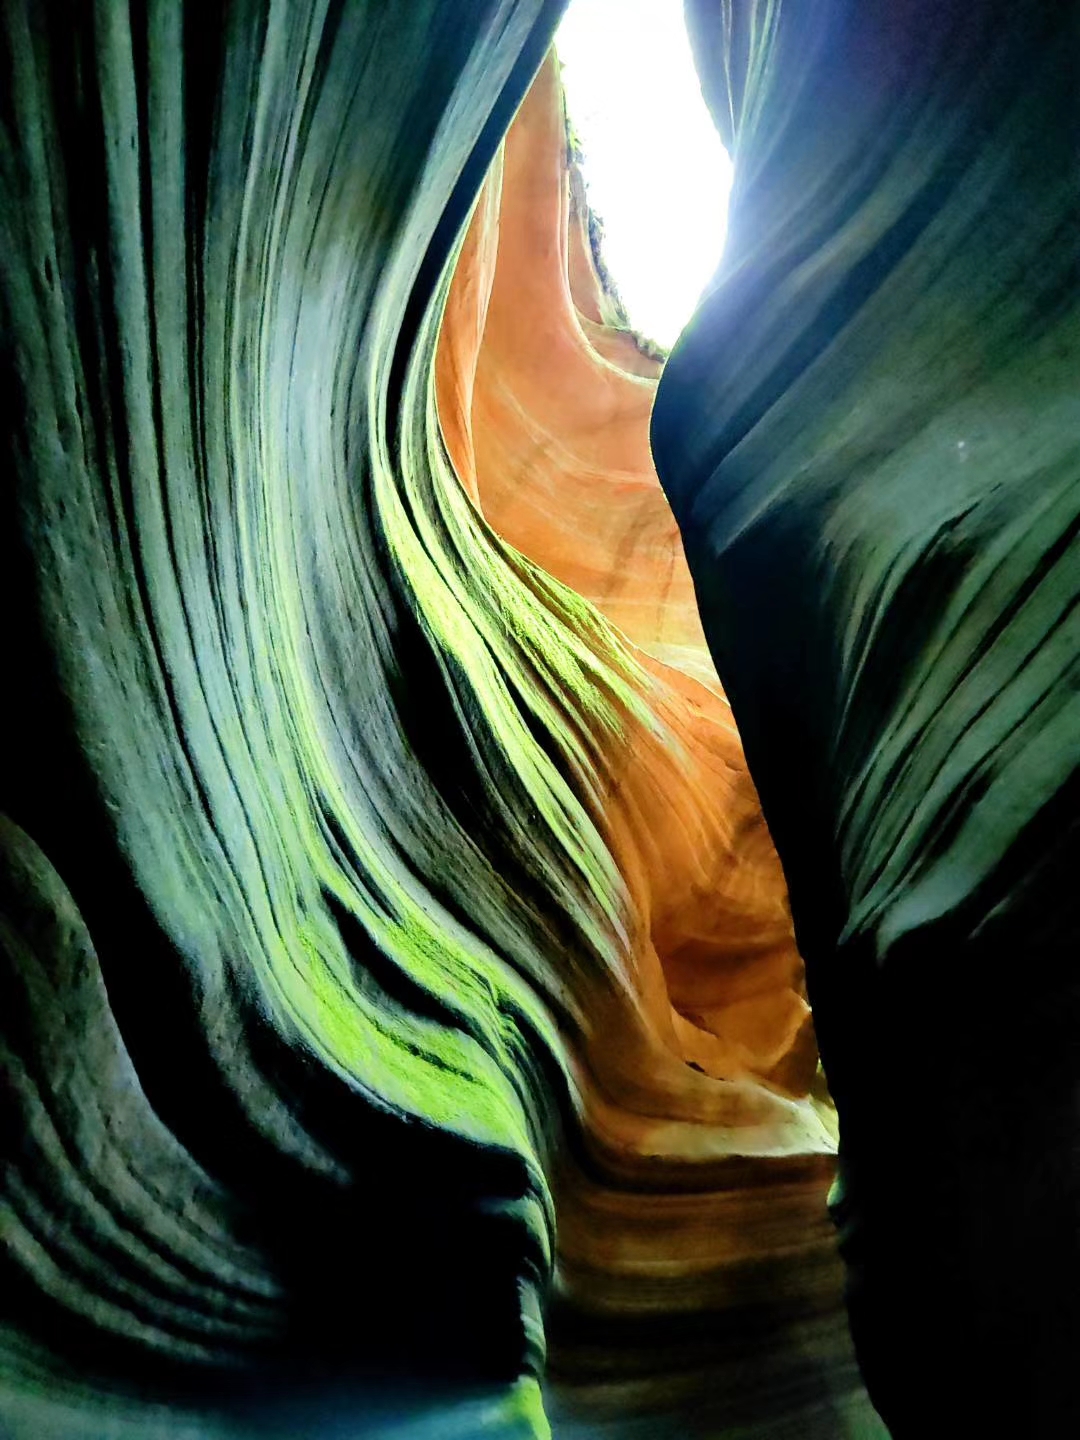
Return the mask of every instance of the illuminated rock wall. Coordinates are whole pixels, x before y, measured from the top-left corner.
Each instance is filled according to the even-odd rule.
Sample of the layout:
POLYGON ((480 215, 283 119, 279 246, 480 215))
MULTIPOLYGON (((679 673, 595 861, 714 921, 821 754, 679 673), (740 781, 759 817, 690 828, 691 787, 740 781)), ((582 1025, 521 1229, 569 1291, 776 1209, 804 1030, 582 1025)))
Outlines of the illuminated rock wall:
MULTIPOLYGON (((73 27, 57 10, 13 7, 8 14, 4 291, 11 474, 4 539, 19 702, 5 714, 5 1287, 13 1372, 86 1359, 111 1378, 407 1371, 505 1383, 541 1370, 544 1301, 564 1307, 564 1368, 582 1381, 640 1363, 607 1334, 612 1322, 752 1310, 793 1327, 836 1315, 837 1289, 823 1204, 833 1149, 827 1104, 809 1095, 817 1060, 779 867, 699 630, 680 544, 647 454, 653 383, 601 358, 604 348, 640 367, 636 347, 594 317, 587 337, 568 295, 568 176, 559 90, 549 65, 503 155, 499 142, 549 43, 556 6, 417 6, 391 23, 383 6, 232 8, 218 29, 204 11, 163 4, 87 7, 73 27), (616 497, 608 529, 574 517, 575 558, 506 513, 515 482, 557 505, 590 483, 616 497), (493 167, 452 286, 456 244, 488 167, 493 167), (537 462, 538 432, 556 448, 537 462)), ((577 289, 590 280, 576 215, 577 289)), ((514 1400, 542 1424, 535 1387, 514 1400)))
POLYGON ((821 1198, 831 1170, 831 1106, 806 1098, 815 1082, 816 1054, 781 876, 726 703, 704 645, 681 544, 651 462, 647 432, 657 367, 626 332, 602 323, 607 301, 595 273, 580 211, 580 180, 567 161, 564 118, 555 65, 548 61, 528 94, 489 177, 461 251, 440 336, 437 394, 448 446, 467 491, 500 536, 595 604, 633 645, 635 702, 617 729, 598 736, 599 812, 605 837, 626 884, 630 925, 625 965, 640 1010, 581 1038, 577 1052, 588 1168, 560 1160, 553 1370, 593 1392, 602 1378, 638 1389, 689 1388, 705 1374, 728 1392, 729 1414, 776 1415, 803 1406, 815 1385, 852 1390, 848 1356, 835 1331, 837 1295, 821 1198), (806 1366, 806 1333, 819 1347, 815 1363, 806 1366))
POLYGON ((1037 1381, 1057 1417, 1070 1325, 1071 1128, 1047 1097, 1049 1054, 1071 1084, 1067 890, 1071 705, 1069 393, 1074 358, 1064 19, 1014 6, 978 68, 979 32, 921 5, 800 11, 694 8, 704 80, 719 114, 734 77, 740 174, 731 267, 661 379, 614 317, 593 266, 548 48, 561 5, 530 0, 76 4, 11 3, 4 11, 0 262, 6 451, 0 554, 11 692, 2 734, 0 1415, 17 1436, 305 1433, 293 1381, 353 1387, 345 1411, 378 1435, 374 1385, 450 1387, 416 1435, 545 1434, 539 1387, 549 1348, 558 1435, 627 1413, 627 1434, 863 1433, 826 1204, 836 1118, 823 1088, 781 868, 699 622, 694 586, 785 868, 843 1128, 845 1247, 858 1282, 852 1317, 874 1395, 901 1434, 927 1434, 928 1401, 907 1366, 969 1397, 980 1336, 1013 1390, 1037 1381), (939 1301, 918 1344, 913 1293, 939 1301), (649 459, 652 440, 687 555, 649 459))
POLYGON ((549 637, 548 609, 465 519, 454 533, 447 492, 460 490, 441 453, 429 390, 441 273, 494 149, 551 38, 553 5, 408 6, 234 5, 227 10, 162 4, 10 7, 5 14, 3 265, 8 460, 1 572, 16 625, 6 632, 17 702, 5 707, 5 1274, 0 1301, 34 1341, 144 1378, 182 1362, 208 1370, 314 1364, 376 1371, 412 1353, 443 1369, 508 1380, 537 1362, 542 1343, 534 1315, 551 1266, 552 1208, 544 1167, 559 1099, 568 1095, 566 1027, 586 1000, 551 963, 556 953, 606 991, 620 897, 617 873, 568 776, 589 770, 577 716, 586 703, 608 714, 595 677, 549 637))

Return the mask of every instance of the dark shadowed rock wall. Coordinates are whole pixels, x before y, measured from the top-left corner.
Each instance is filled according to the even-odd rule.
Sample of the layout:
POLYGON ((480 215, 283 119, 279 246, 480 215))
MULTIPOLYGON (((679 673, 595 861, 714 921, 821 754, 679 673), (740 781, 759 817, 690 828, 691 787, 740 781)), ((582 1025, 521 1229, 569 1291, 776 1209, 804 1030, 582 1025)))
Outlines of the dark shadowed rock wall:
POLYGON ((662 375, 651 434, 659 472, 682 531, 707 633, 787 876, 822 1055, 840 1117, 841 1177, 834 1195, 856 1344, 872 1396, 897 1436, 1073 1433, 1080 1415, 1073 1359, 1080 1330, 1080 1175, 1077 1164, 1080 799, 1080 170, 1080 30, 1071 4, 892 0, 781 5, 694 0, 687 6, 707 93, 736 161, 729 247, 720 276, 662 375))

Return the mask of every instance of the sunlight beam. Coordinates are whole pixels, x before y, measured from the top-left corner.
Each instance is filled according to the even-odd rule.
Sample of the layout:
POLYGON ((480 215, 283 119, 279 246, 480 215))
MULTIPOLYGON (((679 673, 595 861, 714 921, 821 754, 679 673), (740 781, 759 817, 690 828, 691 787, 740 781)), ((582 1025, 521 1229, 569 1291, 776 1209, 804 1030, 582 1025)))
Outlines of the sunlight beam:
POLYGON ((635 329, 666 350, 672 346, 719 262, 725 237, 732 164, 716 132, 701 93, 683 17, 682 0, 571 0, 556 37, 570 119, 583 151, 582 169, 590 206, 603 223, 603 258, 635 329))

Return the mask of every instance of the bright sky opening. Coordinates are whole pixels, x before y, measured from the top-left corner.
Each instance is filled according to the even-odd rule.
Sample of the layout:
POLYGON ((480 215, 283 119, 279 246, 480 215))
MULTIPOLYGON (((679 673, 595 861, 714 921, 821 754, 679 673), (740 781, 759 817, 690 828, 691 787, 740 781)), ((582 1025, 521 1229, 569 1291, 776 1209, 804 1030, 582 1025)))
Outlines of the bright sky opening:
POLYGON ((732 167, 703 99, 684 22, 683 0, 571 0, 556 37, 570 119, 583 150, 582 169, 590 206, 603 223, 603 257, 635 330, 668 350, 689 319, 702 292, 718 266, 725 238, 732 167))

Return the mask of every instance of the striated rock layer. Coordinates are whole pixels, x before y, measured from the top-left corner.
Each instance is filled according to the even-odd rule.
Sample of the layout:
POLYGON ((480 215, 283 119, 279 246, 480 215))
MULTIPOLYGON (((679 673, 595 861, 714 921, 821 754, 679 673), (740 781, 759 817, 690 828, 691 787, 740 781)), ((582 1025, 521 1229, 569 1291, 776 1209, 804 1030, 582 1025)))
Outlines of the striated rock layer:
POLYGON ((592 264, 577 174, 569 164, 556 66, 550 60, 538 76, 488 177, 459 258, 440 333, 436 390, 446 441, 465 489, 500 535, 589 600, 633 643, 635 701, 597 748, 599 820, 626 885, 631 928, 624 962, 642 1016, 622 1015, 576 1047, 587 1165, 559 1160, 557 1193, 558 1245, 553 1371, 596 1394, 598 1383, 618 1381, 617 1403, 686 1391, 706 1368, 726 1394, 727 1414, 777 1415, 821 1399, 816 1390, 852 1391, 849 1361, 836 1329, 836 1294, 824 1220, 823 1189, 831 1173, 831 1107, 806 1100, 815 1081, 816 1053, 781 875, 727 706, 704 645, 681 544, 651 462, 647 429, 657 368, 626 331, 602 322, 609 305, 592 264), (808 1334, 819 1352, 806 1364, 808 1334), (646 1044, 633 1042, 643 1020, 646 1044))
POLYGON ((872 1395, 896 1433, 1049 1433, 1070 1415, 1066 1360, 1076 1331, 1070 872, 1075 850, 1075 468, 1069 420, 1076 355, 1072 28, 1057 6, 692 3, 703 82, 738 154, 731 260, 659 382, 599 282, 548 46, 562 6, 542 0, 244 0, 11 2, 0 33, 0 293, 6 460, 0 547, 10 699, 0 746, 0 1418, 18 1436, 394 1432, 394 1406, 415 1435, 548 1434, 538 1381, 550 1357, 557 1434, 866 1434, 825 1207, 836 1133, 807 1008, 807 978, 842 1133, 841 1218, 856 1342, 872 1395))
POLYGON ((1080 196, 1077 161, 1080 37, 1075 6, 989 0, 875 0, 783 6, 691 0, 688 10, 709 101, 735 157, 732 227, 721 279, 678 345, 660 382, 651 434, 660 474, 680 524, 710 640, 787 875, 824 1062, 840 1116, 841 1180, 835 1195, 856 1346, 872 1397, 896 1436, 1074 1434, 1080 1415, 1073 1363, 1080 1330, 1080 1173, 1077 1169, 1078 780, 1080 776, 1080 459, 1076 384, 1080 368, 1080 196))
POLYGON ((546 50, 559 7, 526 3, 229 7, 223 15, 161 3, 11 7, 5 13, 4 296, 10 479, 2 541, 19 703, 6 711, 3 749, 4 1368, 16 1389, 60 1373, 189 1391, 305 1376, 413 1376, 509 1386, 503 1421, 539 1434, 545 1305, 561 1335, 561 1370, 585 1386, 701 1369, 712 1352, 762 1356, 726 1382, 729 1418, 757 1404, 787 1410, 853 1386, 823 1205, 834 1148, 781 872, 698 624, 682 548, 648 456, 651 366, 606 314, 571 192, 558 78, 546 65, 504 148, 500 141, 546 50))

